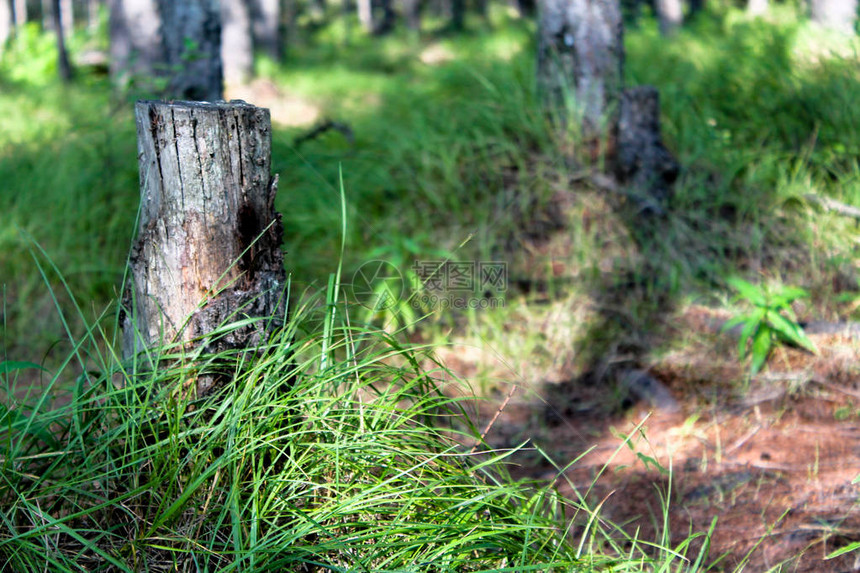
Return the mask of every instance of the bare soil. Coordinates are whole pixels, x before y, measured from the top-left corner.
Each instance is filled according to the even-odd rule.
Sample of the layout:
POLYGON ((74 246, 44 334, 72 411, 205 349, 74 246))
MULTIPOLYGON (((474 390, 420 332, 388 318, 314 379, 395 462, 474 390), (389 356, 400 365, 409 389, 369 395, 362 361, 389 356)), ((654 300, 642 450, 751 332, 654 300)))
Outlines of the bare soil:
MULTIPOLYGON (((588 499, 592 507, 602 504, 601 514, 641 540, 657 540, 664 526, 661 494, 669 499, 670 542, 677 545, 693 532, 705 532, 717 517, 711 541, 711 563, 722 557, 713 570, 733 571, 743 564, 746 571, 844 572, 860 570, 860 557, 857 552, 826 561, 830 552, 860 539, 860 484, 851 483, 860 473, 860 365, 856 359, 860 341, 841 334, 813 336, 820 353, 817 357, 799 350, 780 348, 770 357, 769 367, 745 388, 733 341, 712 326, 723 318, 717 311, 692 305, 673 317, 677 327, 692 334, 683 350, 653 360, 648 372, 673 395, 676 408, 660 408, 639 400, 611 380, 595 381, 586 376, 528 387, 526 382, 516 380, 475 405, 479 427, 490 426, 485 439, 494 448, 526 447, 513 456, 510 471, 514 477, 550 481, 565 496, 588 499), (565 471, 560 471, 537 450, 544 452, 565 471)), ((441 354, 454 373, 472 374, 477 367, 455 348, 441 354)))

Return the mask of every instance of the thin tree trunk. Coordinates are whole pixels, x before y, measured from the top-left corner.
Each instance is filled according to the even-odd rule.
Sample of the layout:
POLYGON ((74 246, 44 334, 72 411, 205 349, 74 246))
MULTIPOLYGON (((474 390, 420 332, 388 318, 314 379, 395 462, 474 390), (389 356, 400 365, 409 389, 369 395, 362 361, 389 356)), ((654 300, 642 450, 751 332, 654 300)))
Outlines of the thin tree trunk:
POLYGON ((357 0, 357 12, 359 21, 367 34, 372 34, 374 30, 373 11, 372 0, 357 0))
POLYGON ((247 83, 253 75, 252 21, 250 10, 246 0, 221 0, 222 41, 221 52, 223 63, 225 82, 229 85, 242 85, 247 83))
MULTIPOLYGON (((253 40, 254 46, 276 61, 281 61, 281 46, 279 30, 280 14, 280 0, 253 0, 252 4, 251 15, 253 22, 253 40)), ((225 26, 226 21, 222 21, 225 26)))
POLYGON ((98 29, 99 21, 99 14, 100 4, 99 0, 87 0, 87 23, 90 32, 94 32, 98 29))
POLYGON ((656 0, 656 8, 658 13, 659 25, 661 34, 665 36, 670 36, 675 35, 683 22, 683 13, 681 0, 656 0))
POLYGON ((215 101, 223 99, 223 73, 221 55, 221 22, 220 9, 218 0, 158 0, 161 22, 162 38, 164 42, 169 83, 167 95, 179 99, 202 101, 215 101))
POLYGON ((14 21, 16 28, 23 25, 28 21, 27 2, 26 0, 13 0, 14 21))
POLYGON ((456 32, 462 31, 464 29, 465 21, 465 0, 450 0, 450 17, 451 15, 450 23, 451 29, 456 32))
POLYGON ((13 10, 10 0, 0 0, 0 57, 1 59, 7 42, 12 33, 13 25, 13 10))
POLYGON ((421 9, 422 0, 404 0, 404 8, 406 24, 409 29, 415 32, 420 32, 421 26, 421 9))
POLYGON ((68 56, 65 44, 64 33, 64 29, 62 25, 62 19, 61 4, 60 0, 53 0, 51 8, 52 21, 57 40, 58 62, 58 69, 61 80, 65 83, 69 83, 73 76, 73 71, 68 56))
MULTIPOLYGON (((144 351, 169 343, 178 343, 187 351, 202 346, 203 351, 216 353, 260 347, 270 329, 281 326, 286 318, 283 294, 286 283, 281 247, 283 231, 279 214, 273 210, 278 178, 270 175, 271 127, 269 111, 242 102, 220 103, 165 102, 141 101, 136 106, 141 188, 141 211, 138 236, 132 250, 130 279, 123 297, 123 357, 141 357, 144 351), (248 318, 262 319, 219 337, 210 336, 219 326, 248 318)), ((223 381, 224 373, 214 372, 200 374, 195 383, 198 397, 223 381)))
POLYGON ((146 89, 148 84, 160 74, 165 74, 167 58, 162 37, 161 20, 158 9, 157 0, 109 0, 110 68, 111 77, 116 85, 122 88, 133 82, 137 88, 146 89))
POLYGON ((74 29, 74 9, 72 0, 61 0, 60 4, 61 24, 66 38, 70 38, 73 33, 74 29))

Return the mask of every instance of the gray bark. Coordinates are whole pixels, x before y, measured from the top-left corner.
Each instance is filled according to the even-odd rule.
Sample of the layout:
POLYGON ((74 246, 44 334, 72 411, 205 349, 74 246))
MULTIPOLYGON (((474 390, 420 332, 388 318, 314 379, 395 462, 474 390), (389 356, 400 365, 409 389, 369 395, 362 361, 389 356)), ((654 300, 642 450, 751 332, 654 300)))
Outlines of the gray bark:
POLYGON ((375 35, 382 35, 390 32, 393 28, 395 20, 395 16, 391 0, 357 0, 357 5, 359 20, 367 33, 375 35))
POLYGON ((223 75, 220 51, 221 35, 221 25, 219 4, 218 0, 157 0, 160 10, 164 44, 167 58, 166 64, 171 71, 169 76, 168 95, 180 99, 214 101, 223 99, 223 75))
POLYGON ((768 0, 748 0, 747 9, 748 14, 755 16, 759 16, 763 15, 767 12, 768 8, 768 0))
POLYGON ((373 11, 372 0, 357 0, 356 2, 358 17, 359 21, 366 32, 371 33, 373 32, 373 11))
POLYGON ((223 86, 220 52, 221 32, 217 0, 185 0, 178 2, 171 0, 110 0, 111 72, 116 81, 122 85, 132 80, 142 88, 157 92, 168 98, 215 101, 222 98, 223 86))
POLYGON ((857 0, 810 0, 810 16, 813 22, 832 30, 851 35, 855 34, 855 25, 857 14, 857 0))
POLYGON ((114 82, 123 87, 133 82, 140 87, 144 87, 157 77, 156 70, 166 62, 166 58, 160 22, 160 17, 156 0, 109 0, 109 27, 111 60, 110 65, 110 72, 114 82))
POLYGON ((411 31, 420 31, 421 27, 421 8, 422 0, 404 0, 404 13, 407 26, 411 31))
POLYGON ((251 0, 251 15, 253 22, 253 42, 256 47, 275 61, 281 61, 281 46, 279 30, 280 16, 280 0, 251 0))
POLYGON ((13 5, 14 19, 15 27, 20 26, 27 22, 28 18, 27 5, 27 0, 13 0, 13 5))
POLYGON ((623 30, 618 0, 543 0, 540 13, 538 47, 538 84, 546 109, 563 129, 567 129, 573 113, 580 124, 583 136, 588 141, 599 139, 608 129, 610 137, 616 118, 620 95, 623 85, 623 30))
POLYGON ((60 0, 61 27, 66 37, 67 38, 71 36, 74 30, 74 9, 72 0, 60 0))
POLYGON ((663 143, 661 134, 659 93, 657 89, 651 86, 640 86, 623 91, 618 130, 615 160, 616 173, 620 181, 632 189, 632 195, 639 204, 640 210, 658 213, 662 211, 662 205, 671 195, 674 183, 678 176, 680 168, 679 164, 663 143))
POLYGON ((13 17, 12 6, 9 0, 0 0, 0 57, 2 57, 7 42, 11 34, 13 27, 13 17))
POLYGON ((92 33, 98 29, 99 17, 99 9, 101 5, 100 0, 87 0, 87 17, 88 27, 92 33))
POLYGON ((674 35, 683 22, 683 12, 681 0, 656 0, 656 6, 661 34, 668 36, 674 35))
MULTIPOLYGON (((130 358, 166 343, 178 343, 188 351, 200 347, 207 352, 253 349, 264 342, 269 329, 282 325, 286 318, 283 291, 286 283, 281 246, 283 235, 280 215, 273 210, 278 178, 270 175, 271 129, 269 111, 242 102, 218 103, 166 102, 140 101, 136 106, 141 188, 141 210, 138 234, 130 259, 130 280, 123 295, 123 357, 130 358), (257 317, 263 319, 217 339, 209 335, 226 323, 257 317)), ((199 377, 195 383, 198 396, 219 382, 217 373, 199 377)))
POLYGON ((58 70, 61 80, 65 83, 71 82, 73 72, 66 48, 64 27, 62 24, 63 17, 61 7, 61 0, 52 0, 50 13, 54 31, 56 35, 58 58, 58 70))
POLYGON ((246 84, 251 78, 253 74, 253 52, 251 12, 246 0, 221 0, 222 38, 221 55, 223 62, 225 82, 229 85, 239 85, 246 84))

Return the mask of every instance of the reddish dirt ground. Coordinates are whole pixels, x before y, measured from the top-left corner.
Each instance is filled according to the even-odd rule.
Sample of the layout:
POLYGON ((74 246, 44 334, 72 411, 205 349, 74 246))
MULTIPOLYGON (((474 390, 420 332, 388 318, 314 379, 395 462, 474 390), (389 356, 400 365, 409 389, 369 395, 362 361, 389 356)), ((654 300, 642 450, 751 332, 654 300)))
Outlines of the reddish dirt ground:
MULTIPOLYGON (((630 397, 619 397, 617 385, 576 380, 529 389, 504 390, 477 404, 478 420, 482 429, 499 413, 485 437, 491 447, 505 448, 527 443, 544 451, 560 466, 576 461, 561 474, 535 448, 522 450, 512 458, 511 473, 518 478, 534 478, 554 484, 561 493, 573 499, 584 496, 593 507, 602 502, 601 515, 644 540, 659 540, 663 515, 659 492, 670 493, 669 525, 673 545, 695 532, 706 532, 715 516, 718 522, 711 539, 710 563, 723 556, 713 570, 734 571, 745 562, 744 571, 846 572, 860 570, 860 551, 825 561, 826 555, 860 538, 860 484, 851 484, 860 473, 860 363, 856 361, 858 341, 838 335, 812 337, 820 350, 819 357, 790 349, 779 349, 771 356, 769 368, 745 388, 724 381, 744 378, 728 345, 710 327, 711 312, 695 307, 682 313, 683 328, 699 329, 703 336, 683 350, 655 361, 648 371, 675 397, 681 409, 659 409, 630 397), (643 458, 652 458, 671 471, 671 479, 643 458)), ((443 359, 454 372, 475 369, 452 353, 443 359)))

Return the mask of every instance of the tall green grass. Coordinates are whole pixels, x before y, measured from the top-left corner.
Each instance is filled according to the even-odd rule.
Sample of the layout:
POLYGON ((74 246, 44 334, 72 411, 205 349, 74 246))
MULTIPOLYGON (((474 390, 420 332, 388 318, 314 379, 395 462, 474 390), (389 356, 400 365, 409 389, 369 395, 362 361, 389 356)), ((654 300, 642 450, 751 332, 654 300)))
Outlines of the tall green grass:
MULTIPOLYGON (((443 372, 426 348, 405 346, 382 331, 350 328, 319 294, 304 301, 287 326, 259 348, 237 354, 188 357, 177 346, 153 349, 154 370, 114 355, 106 323, 117 319, 114 312, 87 326, 60 370, 47 374, 47 386, 24 397, 13 392, 16 377, 37 366, 20 362, 0 361, 0 376, 8 397, 0 411, 0 560, 3 569, 18 571, 501 571, 704 570, 708 545, 688 559, 692 540, 654 552, 648 543, 625 536, 581 503, 564 500, 550 487, 512 483, 502 463, 511 452, 486 451, 458 401, 440 392, 437 377, 443 372), (215 367, 223 375, 225 365, 233 365, 218 394, 192 399, 187 388, 215 367)), ((75 318, 61 318, 71 336, 71 320, 85 320, 80 310, 75 318)))

